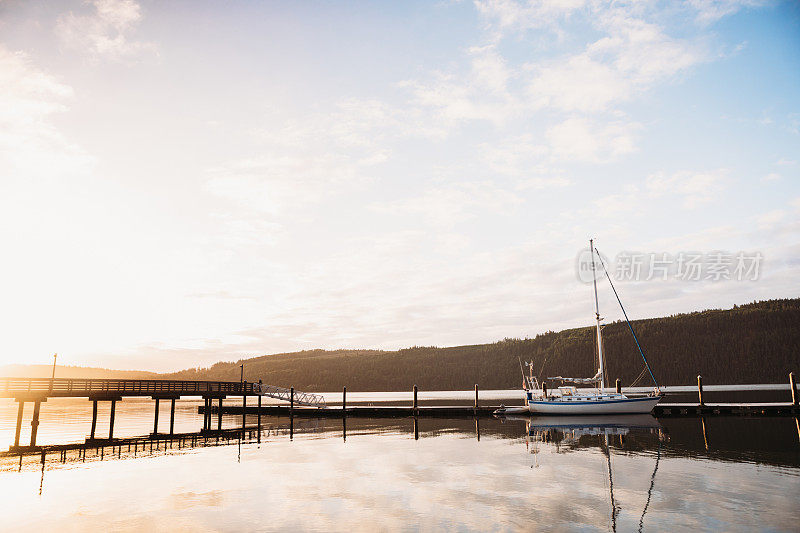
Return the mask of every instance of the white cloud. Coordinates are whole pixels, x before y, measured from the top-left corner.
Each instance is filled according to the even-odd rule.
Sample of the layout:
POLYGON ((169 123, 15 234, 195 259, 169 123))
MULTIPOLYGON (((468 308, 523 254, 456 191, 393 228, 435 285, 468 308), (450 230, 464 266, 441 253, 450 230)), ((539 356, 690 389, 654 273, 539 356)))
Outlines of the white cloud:
POLYGON ((546 136, 554 156, 566 160, 579 160, 598 163, 612 160, 619 156, 632 152, 635 148, 635 135, 642 127, 638 124, 633 122, 615 121, 604 123, 583 118, 573 117, 555 125, 548 129, 546 136))
POLYGON ((371 204, 371 208, 376 211, 394 214, 421 214, 434 226, 448 228, 459 222, 476 216, 476 211, 486 211, 497 214, 507 213, 523 203, 523 199, 516 194, 500 187, 489 181, 460 183, 430 188, 420 196, 398 201, 371 204))
POLYGON ((782 177, 779 173, 772 172, 762 177, 760 181, 763 182, 777 181, 783 178, 782 177))
POLYGON ((757 7, 764 4, 765 0, 689 0, 689 4, 696 10, 696 19, 698 23, 706 25, 711 24, 726 16, 734 14, 743 8, 757 7))
POLYGON ((647 177, 645 189, 651 198, 660 198, 666 196, 677 196, 683 199, 683 208, 692 209, 708 203, 715 199, 724 188, 727 180, 727 169, 719 169, 718 170, 702 172, 686 171, 678 172, 668 176, 663 173, 652 174, 647 177))
POLYGON ((135 0, 93 0, 89 3, 94 7, 93 13, 85 15, 77 15, 71 12, 59 18, 56 25, 56 33, 65 45, 88 53, 91 57, 117 60, 134 57, 144 52, 155 52, 155 44, 130 39, 130 35, 142 19, 141 6, 135 0))

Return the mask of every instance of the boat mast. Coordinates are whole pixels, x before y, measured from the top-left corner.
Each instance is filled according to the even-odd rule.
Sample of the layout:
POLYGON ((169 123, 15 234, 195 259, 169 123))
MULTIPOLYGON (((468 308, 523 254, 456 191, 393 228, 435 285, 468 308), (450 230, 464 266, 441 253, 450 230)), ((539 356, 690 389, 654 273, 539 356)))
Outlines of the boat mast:
POLYGON ((592 268, 594 292, 595 300, 596 330, 598 353, 600 380, 600 386, 601 390, 605 388, 602 339, 598 300, 596 278, 593 241, 594 240, 590 239, 590 248, 592 260, 592 268))

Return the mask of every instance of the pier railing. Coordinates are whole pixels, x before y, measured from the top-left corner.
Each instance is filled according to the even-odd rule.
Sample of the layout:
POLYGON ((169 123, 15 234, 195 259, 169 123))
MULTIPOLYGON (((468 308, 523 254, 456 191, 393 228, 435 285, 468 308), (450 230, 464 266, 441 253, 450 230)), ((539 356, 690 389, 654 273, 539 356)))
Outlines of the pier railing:
POLYGON ((48 378, 0 378, 0 397, 12 397, 20 393, 41 393, 47 396, 82 396, 99 393, 120 393, 124 395, 148 395, 162 393, 173 393, 191 395, 202 395, 206 393, 218 393, 236 395, 251 395, 256 394, 253 388, 254 384, 249 382, 194 381, 174 380, 99 379, 48 378))

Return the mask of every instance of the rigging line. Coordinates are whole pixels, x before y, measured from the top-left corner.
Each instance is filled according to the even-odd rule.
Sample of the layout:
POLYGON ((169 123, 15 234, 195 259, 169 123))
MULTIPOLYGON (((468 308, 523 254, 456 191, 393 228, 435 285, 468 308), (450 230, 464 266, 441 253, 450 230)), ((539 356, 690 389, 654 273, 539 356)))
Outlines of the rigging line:
POLYGON ((647 371, 646 368, 643 368, 642 370, 635 380, 631 383, 630 387, 635 387, 647 371))
POLYGON ((651 500, 655 479, 656 473, 658 469, 661 452, 661 441, 659 438, 656 461, 653 473, 652 472, 650 486, 648 492, 646 503, 643 509, 639 524, 639 533, 642 533, 643 529, 643 521, 651 500))
POLYGON ((651 376, 656 386, 659 387, 658 383, 654 376, 652 371, 643 351, 622 303, 615 287, 613 283, 597 248, 594 249, 596 251, 601 264, 613 291, 626 319, 627 324, 632 334, 638 349, 651 376))

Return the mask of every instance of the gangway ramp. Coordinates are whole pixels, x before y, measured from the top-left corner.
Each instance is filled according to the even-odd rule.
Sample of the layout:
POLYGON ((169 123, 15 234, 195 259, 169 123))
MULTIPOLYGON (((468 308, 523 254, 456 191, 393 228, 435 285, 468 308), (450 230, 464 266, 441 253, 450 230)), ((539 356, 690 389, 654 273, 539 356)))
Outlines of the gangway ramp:
POLYGON ((327 407, 324 397, 320 394, 308 393, 296 390, 283 388, 271 385, 254 383, 253 390, 257 395, 266 396, 289 402, 294 402, 295 404, 321 408, 327 407))

